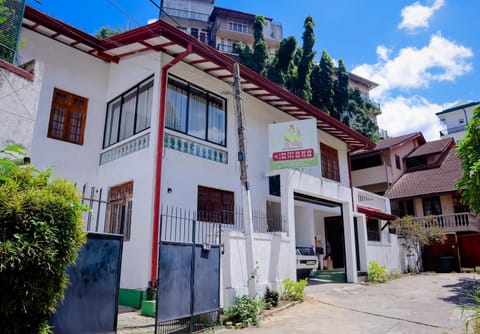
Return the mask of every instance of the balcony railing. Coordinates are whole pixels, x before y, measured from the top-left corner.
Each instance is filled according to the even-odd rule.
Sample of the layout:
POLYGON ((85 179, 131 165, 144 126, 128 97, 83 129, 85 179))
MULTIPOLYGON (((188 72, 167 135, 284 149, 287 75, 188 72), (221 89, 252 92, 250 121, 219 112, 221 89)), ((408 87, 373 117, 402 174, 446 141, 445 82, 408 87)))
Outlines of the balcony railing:
POLYGON ((381 196, 375 194, 358 188, 353 188, 354 196, 355 206, 362 205, 381 210, 388 213, 390 209, 390 203, 388 198, 381 196))
POLYGON ((218 44, 217 45, 217 50, 221 51, 221 52, 230 54, 234 55, 238 55, 238 54, 235 49, 235 45, 220 43, 218 44))
POLYGON ((452 232, 471 231, 480 232, 479 223, 478 218, 474 215, 468 212, 463 213, 459 213, 446 215, 437 215, 425 217, 418 217, 414 218, 417 223, 422 225, 425 228, 429 228, 435 226, 442 229, 445 232, 452 232))
POLYGON ((174 8, 163 7, 162 9, 164 13, 168 14, 170 16, 179 18, 195 20, 204 22, 208 22, 209 20, 209 14, 190 11, 183 10, 174 8))

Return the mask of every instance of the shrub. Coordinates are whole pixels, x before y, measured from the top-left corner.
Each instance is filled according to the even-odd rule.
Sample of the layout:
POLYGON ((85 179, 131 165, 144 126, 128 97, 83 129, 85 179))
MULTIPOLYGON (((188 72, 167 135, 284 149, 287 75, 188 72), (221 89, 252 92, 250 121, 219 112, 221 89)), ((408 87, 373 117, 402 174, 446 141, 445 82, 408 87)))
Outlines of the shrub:
POLYGON ((468 305, 463 306, 462 314, 466 311, 469 313, 466 317, 466 333, 476 333, 474 334, 480 333, 480 289, 476 289, 472 292, 470 292, 466 295, 470 302, 468 305))
POLYGON ((371 260, 368 264, 368 277, 369 281, 377 283, 385 282, 387 279, 386 270, 386 266, 381 266, 376 262, 371 260))
POLYGON ((257 297, 251 298, 246 295, 236 299, 235 303, 230 306, 224 310, 223 317, 223 321, 231 321, 234 323, 244 323, 256 326, 259 322, 259 317, 260 313, 263 308, 263 301, 257 297))
POLYGON ((288 278, 284 280, 283 279, 282 283, 284 290, 282 296, 282 297, 287 300, 296 301, 303 300, 304 298, 304 289, 307 284, 307 280, 306 279, 300 280, 296 282, 288 278))
POLYGON ((271 307, 276 307, 278 306, 278 302, 279 296, 278 292, 275 291, 271 291, 267 286, 264 297, 265 308, 268 309, 273 308, 271 307))
POLYGON ((85 239, 85 235, 82 231, 82 221, 81 214, 83 210, 77 190, 72 183, 60 179, 50 180, 51 171, 38 171, 31 167, 10 166, 1 169, 0 190, 0 322, 3 326, 2 333, 50 333, 48 322, 49 318, 54 311, 58 300, 63 296, 63 291, 67 285, 66 267, 76 259, 77 253, 85 239))

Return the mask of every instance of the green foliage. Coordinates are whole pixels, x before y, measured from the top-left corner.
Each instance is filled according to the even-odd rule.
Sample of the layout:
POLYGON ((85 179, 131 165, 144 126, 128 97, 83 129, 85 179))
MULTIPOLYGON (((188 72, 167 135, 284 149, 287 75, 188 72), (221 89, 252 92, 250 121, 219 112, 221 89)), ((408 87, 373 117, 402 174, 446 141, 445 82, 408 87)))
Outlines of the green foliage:
POLYGON ((223 317, 223 322, 228 321, 235 323, 244 323, 255 326, 259 324, 260 317, 260 313, 263 308, 263 301, 257 297, 251 298, 246 295, 236 299, 235 303, 230 306, 224 310, 223 317))
POLYGON ((456 152, 462 162, 463 176, 457 183, 457 187, 462 196, 462 200, 475 214, 480 214, 480 196, 478 195, 480 192, 480 105, 477 105, 473 112, 473 116, 467 127, 467 133, 465 138, 460 142, 456 152))
MULTIPOLYGON (((2 169, 2 178, 9 180, 0 184, 0 322, 4 327, 2 333, 49 333, 48 319, 54 311, 58 300, 63 296, 63 291, 67 285, 66 267, 76 259, 77 253, 85 239, 85 235, 82 231, 82 208, 76 188, 72 183, 59 179, 50 180, 50 171, 38 171, 31 166, 21 167, 14 163, 2 169)), ((3 162, 10 159, 4 156, 3 162)))
POLYGON ((288 278, 282 281, 283 288, 283 291, 282 298, 286 300, 296 301, 303 300, 304 298, 304 288, 305 288, 307 284, 307 280, 306 279, 300 280, 296 282, 288 278))
POLYGON ((310 102, 312 98, 312 90, 310 80, 311 73, 313 68, 313 60, 315 55, 315 51, 313 49, 315 41, 314 28, 314 22, 312 16, 308 15, 305 20, 304 25, 304 31, 302 35, 303 44, 302 47, 302 52, 297 68, 297 77, 295 90, 295 94, 303 99, 308 102, 310 102))
POLYGON ((264 297, 265 308, 268 309, 278 306, 279 296, 278 292, 270 290, 267 286, 264 297))
POLYGON ((281 86, 288 89, 294 79, 295 73, 295 68, 294 61, 295 53, 297 46, 296 40, 293 36, 289 36, 281 41, 279 47, 276 52, 275 57, 271 61, 268 67, 267 72, 267 78, 272 81, 281 86))
POLYGON ((338 66, 336 72, 336 76, 337 78, 334 83, 334 94, 333 98, 334 108, 336 110, 335 117, 340 120, 343 115, 347 112, 349 99, 349 74, 344 64, 342 58, 338 62, 338 66))
POLYGON ((108 26, 103 26, 95 33, 95 37, 98 39, 104 39, 109 38, 116 35, 121 33, 125 31, 127 31, 123 29, 118 27, 112 28, 108 26))
POLYGON ((471 333, 480 334, 480 289, 476 288, 473 292, 468 292, 467 297, 470 303, 463 306, 462 311, 462 315, 466 311, 469 313, 466 317, 466 333, 471 333))
POLYGON ((387 279, 386 267, 385 265, 381 266, 376 262, 371 260, 368 264, 368 269, 367 267, 368 273, 368 277, 369 281, 376 283, 381 283, 386 281, 387 279))
POLYGON ((14 167, 23 163, 23 156, 25 156, 25 152, 23 146, 16 144, 12 144, 4 147, 5 148, 0 148, 0 184, 7 182, 11 180, 7 175, 11 169, 16 168, 14 167))
POLYGON ((312 104, 316 106, 337 119, 340 119, 340 114, 337 113, 334 106, 334 67, 332 59, 325 50, 323 50, 320 62, 317 66, 314 67, 314 73, 312 73, 311 81, 312 89, 312 104))
POLYGON ((445 238, 443 230, 432 223, 428 222, 434 219, 431 217, 427 217, 427 222, 424 224, 417 223, 412 216, 404 216, 406 217, 398 218, 391 222, 392 228, 394 228, 397 235, 400 238, 402 243, 409 253, 416 257, 416 267, 411 269, 415 272, 422 271, 423 268, 421 260, 422 248, 434 242, 443 242, 445 238))
POLYGON ((253 33, 254 37, 252 59, 251 68, 258 73, 262 75, 265 75, 268 57, 269 57, 266 44, 264 38, 263 32, 263 28, 266 24, 264 16, 256 16, 253 26, 253 33))

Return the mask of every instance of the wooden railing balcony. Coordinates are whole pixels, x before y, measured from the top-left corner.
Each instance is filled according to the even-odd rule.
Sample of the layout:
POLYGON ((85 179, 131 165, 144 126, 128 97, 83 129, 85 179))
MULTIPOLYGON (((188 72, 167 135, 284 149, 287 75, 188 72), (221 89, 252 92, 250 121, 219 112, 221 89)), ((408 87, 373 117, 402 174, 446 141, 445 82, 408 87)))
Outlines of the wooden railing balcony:
POLYGON ((425 228, 429 228, 435 226, 442 229, 445 232, 464 232, 468 231, 475 232, 480 232, 479 222, 478 217, 469 212, 463 212, 465 213, 460 213, 444 215, 437 215, 425 217, 418 217, 414 218, 417 223, 420 224, 425 228))

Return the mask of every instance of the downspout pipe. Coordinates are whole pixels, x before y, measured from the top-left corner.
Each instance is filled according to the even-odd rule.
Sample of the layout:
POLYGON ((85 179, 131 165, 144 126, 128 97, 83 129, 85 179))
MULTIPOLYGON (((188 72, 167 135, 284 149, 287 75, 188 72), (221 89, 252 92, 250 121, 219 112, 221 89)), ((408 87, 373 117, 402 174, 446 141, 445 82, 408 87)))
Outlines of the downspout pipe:
POLYGON ((165 122, 165 109, 168 78, 168 70, 181 61, 185 59, 188 55, 192 53, 192 48, 191 44, 188 44, 187 50, 179 54, 168 63, 162 66, 161 72, 160 102, 157 133, 157 144, 155 169, 154 192, 153 225, 152 235, 151 266, 151 278, 150 282, 151 286, 156 286, 158 271, 158 251, 160 220, 161 180, 162 174, 163 145, 165 122))

